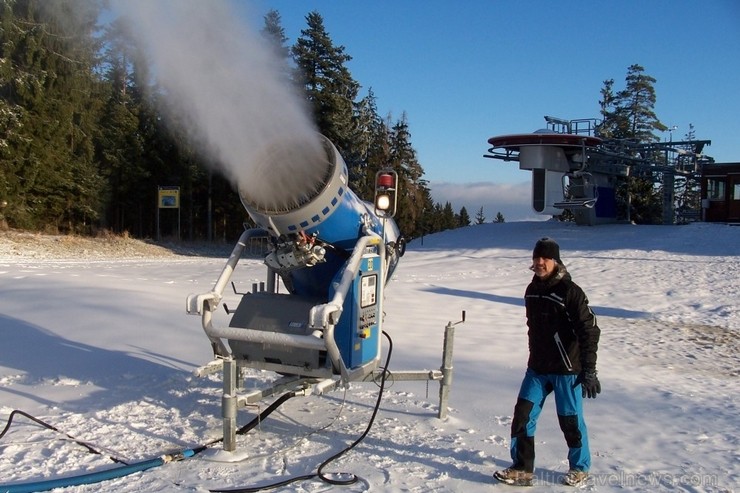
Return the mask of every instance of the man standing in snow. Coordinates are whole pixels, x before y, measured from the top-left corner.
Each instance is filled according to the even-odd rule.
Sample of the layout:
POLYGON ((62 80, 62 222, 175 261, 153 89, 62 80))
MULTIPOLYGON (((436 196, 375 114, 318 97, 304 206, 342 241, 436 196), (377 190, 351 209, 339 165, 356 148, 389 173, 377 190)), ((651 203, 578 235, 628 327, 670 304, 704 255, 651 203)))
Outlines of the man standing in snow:
POLYGON ((559 245, 550 238, 543 238, 535 244, 532 267, 534 276, 525 293, 525 301, 529 346, 528 364, 515 407, 511 430, 511 454, 514 465, 504 470, 495 472, 494 477, 501 482, 513 485, 531 486, 534 478, 535 441, 534 437, 537 422, 547 396, 554 391, 558 420, 568 446, 569 470, 562 482, 577 487, 586 481, 591 463, 587 432, 583 414, 583 397, 595 398, 601 389, 596 370, 597 351, 600 332, 595 316, 588 305, 588 300, 582 289, 574 283, 561 260, 559 245))

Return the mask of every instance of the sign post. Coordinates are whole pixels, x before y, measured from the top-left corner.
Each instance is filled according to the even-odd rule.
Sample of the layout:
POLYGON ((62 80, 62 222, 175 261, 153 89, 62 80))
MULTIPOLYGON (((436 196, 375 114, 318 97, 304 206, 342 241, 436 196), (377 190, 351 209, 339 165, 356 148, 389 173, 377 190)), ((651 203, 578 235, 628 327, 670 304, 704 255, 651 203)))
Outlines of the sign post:
POLYGON ((158 205, 157 210, 157 241, 159 241, 161 236, 160 229, 160 214, 162 209, 177 209, 178 214, 177 219, 177 240, 180 241, 180 187, 176 186, 159 186, 157 198, 158 205))

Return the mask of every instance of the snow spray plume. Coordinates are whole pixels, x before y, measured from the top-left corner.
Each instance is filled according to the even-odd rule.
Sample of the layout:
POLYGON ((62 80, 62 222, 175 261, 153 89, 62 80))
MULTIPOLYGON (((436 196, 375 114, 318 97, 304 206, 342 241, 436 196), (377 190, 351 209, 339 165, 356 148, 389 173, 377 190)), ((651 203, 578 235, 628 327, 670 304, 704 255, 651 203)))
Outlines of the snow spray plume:
POLYGON ((120 0, 115 9, 132 22, 135 35, 150 59, 158 83, 164 90, 167 113, 187 121, 188 131, 196 137, 230 180, 237 185, 244 200, 263 210, 284 210, 302 202, 322 187, 327 165, 326 154, 303 101, 290 86, 284 75, 284 65, 264 39, 249 30, 244 15, 236 12, 233 5, 226 1, 170 0, 120 0))

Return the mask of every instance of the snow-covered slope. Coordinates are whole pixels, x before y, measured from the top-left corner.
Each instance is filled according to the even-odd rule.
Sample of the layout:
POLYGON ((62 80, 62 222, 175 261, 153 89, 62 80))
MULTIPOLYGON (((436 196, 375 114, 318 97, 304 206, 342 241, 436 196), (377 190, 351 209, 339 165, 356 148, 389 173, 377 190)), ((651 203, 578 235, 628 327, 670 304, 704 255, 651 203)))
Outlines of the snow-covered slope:
MULTIPOLYGON (((737 491, 740 480, 739 356, 740 228, 718 224, 675 226, 610 225, 587 228, 552 221, 477 225, 413 241, 387 289, 385 329, 395 342, 390 371, 440 368, 444 326, 466 312, 466 322, 456 326, 453 381, 448 418, 437 420, 437 383, 389 382, 374 426, 363 443, 325 469, 359 475, 359 483, 342 488, 311 479, 288 486, 283 491, 463 491, 473 493, 511 488, 493 483, 492 472, 509 464, 508 449, 511 415, 527 357, 522 294, 532 274, 528 269, 533 244, 544 235, 560 242, 564 262, 588 295, 602 329, 598 366, 604 392, 586 405, 593 459, 591 491, 737 491)), ((109 456, 133 462, 204 444, 221 436, 221 377, 193 378, 192 369, 211 360, 210 347, 197 318, 184 314, 187 294, 208 291, 223 266, 225 257, 155 256, 144 258, 31 258, 16 254, 0 256, 0 428, 13 409, 21 409, 59 428, 64 433, 52 432, 18 415, 0 443, 0 485, 71 476, 116 466, 109 456), (67 438, 66 433, 104 452, 96 456, 67 438)), ((320 463, 361 436, 371 415, 378 389, 373 383, 354 383, 348 391, 291 399, 249 434, 238 437, 238 454, 226 454, 217 445, 193 458, 95 485, 70 487, 63 491, 206 491, 210 489, 259 485, 315 472, 320 463)), ((567 468, 565 443, 559 430, 553 402, 547 402, 537 433, 537 484, 540 491, 564 491, 558 482, 567 468)), ((234 279, 244 290, 263 277, 264 267, 257 259, 241 261, 234 279)), ((272 374, 252 371, 249 384, 274 378, 272 374)), ((239 412, 240 425, 254 418, 259 408, 239 412)))

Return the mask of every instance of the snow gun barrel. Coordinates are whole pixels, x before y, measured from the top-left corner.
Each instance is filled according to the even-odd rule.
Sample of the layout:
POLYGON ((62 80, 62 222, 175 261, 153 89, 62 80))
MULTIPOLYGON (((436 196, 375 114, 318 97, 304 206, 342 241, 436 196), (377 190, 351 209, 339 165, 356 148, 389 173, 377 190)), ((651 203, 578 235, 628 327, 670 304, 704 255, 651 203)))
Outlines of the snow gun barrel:
POLYGON ((252 179, 239 185, 240 198, 250 217, 271 236, 282 241, 287 238, 304 238, 312 244, 305 256, 299 259, 294 252, 281 255, 280 250, 266 259, 267 264, 281 274, 296 294, 325 297, 332 278, 348 257, 358 240, 370 232, 381 236, 387 247, 388 273, 385 280, 389 278, 403 252, 403 242, 393 218, 379 217, 373 205, 360 199, 348 186, 349 180, 347 165, 335 146, 325 137, 318 134, 321 152, 311 152, 309 144, 304 147, 294 145, 288 147, 281 143, 267 147, 254 165, 261 172, 258 180, 252 179), (313 265, 310 257, 321 256, 313 265), (301 269, 308 266, 312 269, 301 269))

